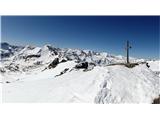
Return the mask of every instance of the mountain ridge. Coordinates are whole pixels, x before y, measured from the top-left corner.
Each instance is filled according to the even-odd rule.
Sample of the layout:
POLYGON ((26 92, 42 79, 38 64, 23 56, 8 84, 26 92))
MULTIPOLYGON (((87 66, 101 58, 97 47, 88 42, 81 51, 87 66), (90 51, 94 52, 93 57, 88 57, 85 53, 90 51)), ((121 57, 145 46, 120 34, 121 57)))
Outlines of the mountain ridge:
POLYGON ((105 103, 152 103, 160 94, 159 63, 160 61, 147 61, 143 59, 139 59, 131 58, 131 62, 139 63, 148 62, 150 67, 149 68, 144 64, 138 64, 134 67, 132 69, 116 63, 125 63, 126 59, 122 56, 116 56, 105 53, 100 53, 92 51, 69 49, 64 49, 53 47, 49 45, 46 45, 42 47, 30 46, 20 47, 19 50, 11 45, 6 44, 7 48, 12 49, 10 55, 2 58, 1 63, 0 70, 2 78, 0 83, 3 87, 3 102, 85 102, 102 104, 105 103))

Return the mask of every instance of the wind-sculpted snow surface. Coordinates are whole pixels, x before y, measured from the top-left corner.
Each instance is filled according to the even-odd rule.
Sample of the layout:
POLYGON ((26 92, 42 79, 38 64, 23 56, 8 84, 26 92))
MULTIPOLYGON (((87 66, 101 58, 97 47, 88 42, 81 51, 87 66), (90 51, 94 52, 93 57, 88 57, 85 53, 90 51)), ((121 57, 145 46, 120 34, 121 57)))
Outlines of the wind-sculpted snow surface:
POLYGON ((120 66, 108 67, 109 73, 109 77, 106 77, 104 81, 101 85, 101 88, 95 100, 96 103, 152 103, 154 98, 156 98, 160 93, 159 89, 160 91, 159 77, 157 76, 150 70, 144 65, 140 65, 136 67, 131 69, 126 67, 120 66))
MULTIPOLYGON (((123 65, 112 64, 113 63, 120 63, 125 61, 125 57, 121 56, 116 56, 105 53, 100 53, 92 51, 86 50, 68 49, 64 49, 56 48, 50 45, 46 45, 42 48, 38 47, 30 46, 21 47, 13 46, 5 43, 1 49, 3 57, 1 60, 0 69, 1 74, 0 85, 2 93, 0 96, 2 98, 2 102, 64 102, 101 103, 152 103, 154 99, 158 97, 160 93, 160 80, 157 71, 159 72, 158 66, 159 62, 155 61, 148 62, 151 67, 147 68, 145 64, 141 64, 136 66, 132 68, 128 68, 123 65), (7 50, 7 54, 3 52, 7 50), (112 65, 106 66, 111 63, 112 65)), ((137 61, 144 62, 143 58, 141 60, 132 58, 131 61, 137 61)))
POLYGON ((153 71, 158 75, 159 75, 160 78, 160 60, 153 60, 155 61, 151 60, 151 61, 147 61, 149 65, 151 70, 153 71))
POLYGON ((3 80, 3 102, 66 102, 72 102, 107 103, 152 103, 154 98, 156 98, 159 94, 159 78, 150 70, 146 66, 142 65, 136 67, 131 69, 123 66, 95 67, 93 70, 85 72, 82 70, 77 70, 73 67, 77 64, 71 60, 71 62, 67 62, 59 64, 56 68, 47 70, 43 72, 35 72, 35 71, 30 74, 26 75, 27 74, 4 76, 3 80), (64 68, 68 68, 69 70, 61 76, 56 77, 60 72, 64 70, 64 68), (7 84, 6 81, 10 81, 7 84))

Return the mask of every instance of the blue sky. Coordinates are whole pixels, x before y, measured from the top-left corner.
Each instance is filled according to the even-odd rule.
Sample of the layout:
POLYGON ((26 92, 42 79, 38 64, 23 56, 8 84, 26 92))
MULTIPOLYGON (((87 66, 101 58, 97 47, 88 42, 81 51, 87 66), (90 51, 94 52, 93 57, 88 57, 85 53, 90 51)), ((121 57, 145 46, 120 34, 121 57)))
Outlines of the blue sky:
POLYGON ((29 44, 31 45, 42 46, 46 44, 51 44, 58 47, 67 48, 71 48, 88 49, 98 51, 103 51, 114 54, 119 55, 125 55, 125 43, 127 39, 131 42, 133 49, 132 47, 130 55, 134 57, 145 58, 159 58, 159 45, 160 47, 159 38, 159 21, 160 23, 159 17, 153 16, 3 16, 1 17, 2 37, 1 35, 2 42, 8 42, 11 44, 21 45, 25 45, 29 44))

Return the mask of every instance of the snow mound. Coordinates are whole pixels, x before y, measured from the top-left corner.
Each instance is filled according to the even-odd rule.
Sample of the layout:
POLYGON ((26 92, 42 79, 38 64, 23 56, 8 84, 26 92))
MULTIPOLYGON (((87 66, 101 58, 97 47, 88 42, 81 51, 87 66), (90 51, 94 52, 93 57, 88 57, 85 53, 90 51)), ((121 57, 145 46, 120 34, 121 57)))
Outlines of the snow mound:
POLYGON ((159 77, 157 76, 150 70, 144 65, 140 65, 131 69, 126 67, 120 66, 110 66, 108 67, 109 73, 109 77, 106 77, 102 84, 101 83, 101 88, 95 99, 95 102, 98 103, 152 103, 154 98, 158 97, 159 93, 160 95, 159 87, 160 89, 159 81, 159 77))
POLYGON ((157 61, 148 61, 148 63, 150 67, 151 70, 154 71, 160 71, 160 60, 155 60, 157 61))
POLYGON ((153 71, 158 75, 159 75, 160 78, 160 60, 152 61, 154 60, 150 61, 147 61, 150 67, 149 68, 153 71))

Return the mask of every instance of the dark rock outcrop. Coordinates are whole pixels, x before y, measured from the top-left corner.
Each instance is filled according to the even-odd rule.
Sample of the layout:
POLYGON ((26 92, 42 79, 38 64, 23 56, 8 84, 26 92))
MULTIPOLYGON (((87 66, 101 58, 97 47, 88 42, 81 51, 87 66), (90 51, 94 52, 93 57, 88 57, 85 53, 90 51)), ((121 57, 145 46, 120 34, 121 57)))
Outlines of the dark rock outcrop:
POLYGON ((74 67, 77 69, 87 69, 88 67, 88 62, 84 62, 79 64, 78 64, 74 67))
POLYGON ((54 68, 59 64, 59 58, 55 58, 52 63, 50 63, 48 67, 49 69, 54 68))
POLYGON ((68 60, 62 59, 61 63, 66 62, 68 62, 66 61, 68 60))
POLYGON ((146 64, 146 65, 149 69, 150 65, 147 63, 146 64))
POLYGON ((152 104, 160 104, 160 94, 159 97, 154 99, 152 104))
POLYGON ((65 68, 62 72, 59 73, 61 74, 54 76, 57 77, 64 74, 65 73, 69 70, 69 68, 65 68))
POLYGON ((26 59, 35 57, 36 58, 40 57, 40 55, 29 55, 25 57, 27 58, 26 59))
POLYGON ((10 71, 17 72, 15 71, 19 71, 19 66, 11 64, 7 66, 4 67, 10 71))

